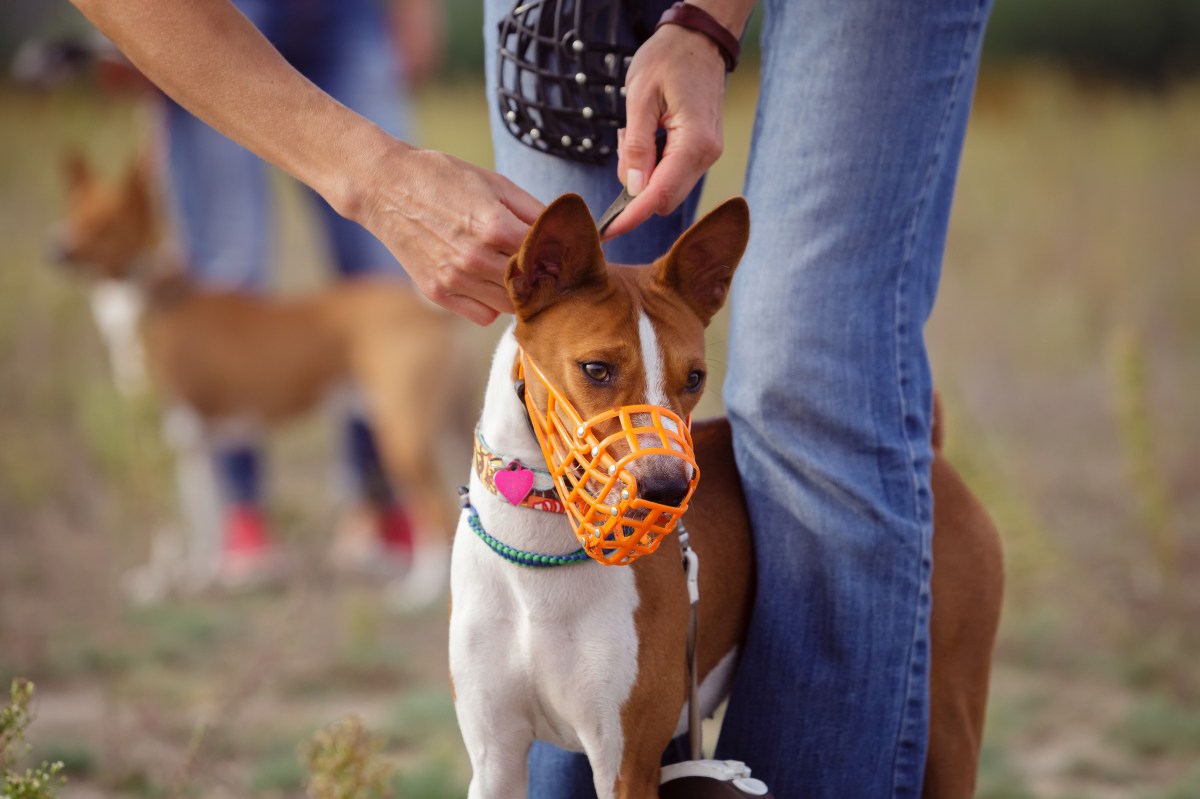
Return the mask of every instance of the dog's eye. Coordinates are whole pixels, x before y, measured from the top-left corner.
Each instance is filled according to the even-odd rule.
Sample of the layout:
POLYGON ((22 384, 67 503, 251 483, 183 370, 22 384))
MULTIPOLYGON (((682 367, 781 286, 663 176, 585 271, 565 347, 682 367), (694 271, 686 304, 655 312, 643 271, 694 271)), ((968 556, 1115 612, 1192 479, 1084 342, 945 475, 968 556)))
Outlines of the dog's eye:
POLYGON ((703 370, 696 369, 690 372, 685 386, 685 390, 692 392, 699 390, 703 386, 705 378, 705 374, 703 370))
POLYGON ((610 383, 612 376, 612 370, 610 366, 603 362, 586 362, 580 364, 582 370, 589 379, 597 383, 610 383))

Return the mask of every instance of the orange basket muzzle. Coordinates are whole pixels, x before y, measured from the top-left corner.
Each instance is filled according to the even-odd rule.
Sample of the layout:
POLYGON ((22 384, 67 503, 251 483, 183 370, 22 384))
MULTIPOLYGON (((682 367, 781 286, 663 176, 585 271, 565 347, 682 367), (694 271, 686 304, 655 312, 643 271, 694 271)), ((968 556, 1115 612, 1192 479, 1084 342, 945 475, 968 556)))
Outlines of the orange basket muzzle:
POLYGON ((686 510, 699 478, 690 431, 690 423, 664 407, 648 404, 623 406, 584 421, 574 407, 521 352, 518 379, 534 378, 547 391, 546 411, 538 410, 529 391, 525 390, 525 402, 530 419, 558 493, 565 506, 575 532, 586 553, 604 565, 626 565, 643 555, 653 553, 686 510), (637 476, 639 462, 650 469, 687 467, 688 489, 680 505, 666 505, 638 496, 637 476), (669 463, 672 458, 683 463, 669 463))

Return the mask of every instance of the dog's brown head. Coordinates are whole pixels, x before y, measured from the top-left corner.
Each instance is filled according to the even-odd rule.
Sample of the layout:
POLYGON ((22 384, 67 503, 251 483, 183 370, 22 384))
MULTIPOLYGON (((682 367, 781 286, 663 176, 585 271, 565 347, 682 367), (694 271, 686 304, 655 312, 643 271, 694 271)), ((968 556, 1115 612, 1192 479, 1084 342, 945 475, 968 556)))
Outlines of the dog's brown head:
MULTIPOLYGON (((603 255, 596 226, 582 198, 568 194, 553 202, 536 221, 517 255, 510 262, 505 279, 517 316, 516 337, 526 356, 586 420, 622 406, 651 405, 662 407, 687 420, 700 398, 706 380, 704 329, 725 301, 735 269, 745 249, 749 232, 748 206, 740 197, 726 202, 689 228, 667 254, 648 266, 608 265, 603 255)), ((687 492, 690 475, 680 459, 663 459, 656 473, 635 474, 641 494, 667 505, 677 504, 687 492)), ((538 381, 530 381, 526 388, 538 409, 546 409, 547 391, 538 381)))
POLYGON ((148 171, 143 159, 136 160, 121 179, 111 183, 96 178, 88 161, 80 153, 69 153, 64 157, 62 167, 66 185, 66 213, 51 241, 51 257, 56 262, 68 266, 90 279, 130 279, 141 257, 154 251, 158 244, 159 232, 148 171))

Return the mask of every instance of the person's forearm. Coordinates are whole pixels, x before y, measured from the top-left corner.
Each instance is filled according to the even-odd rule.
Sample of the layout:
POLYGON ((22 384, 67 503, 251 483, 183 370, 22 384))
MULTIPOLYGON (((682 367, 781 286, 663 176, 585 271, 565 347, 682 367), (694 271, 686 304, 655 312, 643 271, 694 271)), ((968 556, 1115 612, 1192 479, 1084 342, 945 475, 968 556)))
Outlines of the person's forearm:
POLYGON ((82 13, 115 43, 141 71, 171 97, 206 122, 315 189, 341 213, 354 218, 360 212, 362 182, 355 177, 371 172, 371 159, 390 139, 373 125, 333 100, 291 67, 247 19, 227 0, 190 0, 184 3, 161 0, 72 0, 82 13))

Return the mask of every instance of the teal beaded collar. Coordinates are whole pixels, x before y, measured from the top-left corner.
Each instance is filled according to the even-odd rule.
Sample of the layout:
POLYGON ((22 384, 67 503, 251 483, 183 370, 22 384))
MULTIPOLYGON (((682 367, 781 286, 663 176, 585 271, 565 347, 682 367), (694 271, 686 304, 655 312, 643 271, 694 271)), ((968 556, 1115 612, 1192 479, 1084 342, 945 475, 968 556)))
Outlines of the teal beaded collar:
POLYGON ((592 560, 583 548, 563 555, 548 555, 524 551, 507 545, 490 535, 483 527, 476 510, 463 495, 464 508, 468 513, 468 523, 471 529, 487 546, 504 559, 518 565, 530 568, 546 568, 571 565, 592 560))

